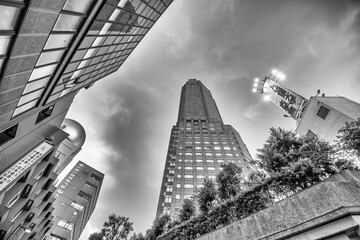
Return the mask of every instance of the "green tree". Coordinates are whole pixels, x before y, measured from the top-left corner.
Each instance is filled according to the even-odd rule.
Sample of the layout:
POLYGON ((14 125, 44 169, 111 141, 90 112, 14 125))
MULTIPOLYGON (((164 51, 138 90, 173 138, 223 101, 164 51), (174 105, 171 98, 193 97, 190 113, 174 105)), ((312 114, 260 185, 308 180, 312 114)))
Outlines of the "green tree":
POLYGON ((184 199, 181 210, 180 208, 179 218, 181 222, 189 220, 192 217, 196 215, 196 208, 195 203, 193 199, 187 199, 189 198, 184 199))
POLYGON ((280 184, 283 188, 285 195, 292 192, 305 188, 324 179, 333 174, 345 169, 353 169, 354 165, 349 160, 336 158, 336 149, 327 142, 315 136, 298 136, 293 132, 278 128, 270 128, 270 135, 263 147, 264 148, 258 150, 259 154, 257 155, 263 167, 267 170, 271 177, 276 178, 281 178, 280 184))
POLYGON ((268 175, 265 172, 261 171, 257 171, 255 172, 251 172, 248 177, 248 179, 244 181, 244 185, 245 185, 247 189, 250 189, 258 185, 262 184, 268 179, 268 175))
POLYGON ((92 233, 89 237, 88 239, 91 240, 102 240, 103 238, 103 237, 102 233, 92 233))
POLYGON ((360 119, 359 117, 356 121, 348 122, 346 122, 344 126, 340 129, 337 136, 340 148, 341 149, 349 153, 352 153, 359 157, 360 157, 360 119))
POLYGON ((242 173, 242 168, 233 163, 229 163, 227 164, 223 164, 221 165, 222 169, 216 176, 216 180, 218 188, 218 195, 221 200, 227 200, 232 198, 241 192, 241 183, 243 180, 241 173, 242 173))
POLYGON ((215 201, 217 198, 217 190, 214 181, 208 178, 205 178, 203 183, 203 187, 199 188, 195 190, 195 197, 198 203, 200 212, 203 214, 206 214, 214 207, 215 201))
POLYGON ((260 164, 266 171, 270 173, 275 172, 279 172, 283 167, 288 166, 291 162, 295 162, 299 158, 298 154, 300 154, 295 150, 300 148, 301 144, 296 137, 296 133, 279 128, 270 128, 270 135, 262 148, 257 150, 258 152, 257 156, 260 160, 260 164))
POLYGON ((130 240, 146 240, 145 236, 140 232, 141 233, 136 234, 135 232, 133 235, 134 236, 131 236, 130 240))
POLYGON ((114 214, 112 214, 108 217, 108 221, 104 222, 103 227, 101 230, 101 234, 102 234, 105 240, 120 240, 127 239, 128 234, 132 231, 133 231, 133 226, 132 228, 133 223, 129 221, 129 218, 127 217, 118 216, 114 214))
POLYGON ((154 219, 153 223, 150 229, 147 230, 145 236, 147 240, 156 240, 156 238, 165 232, 168 228, 168 224, 170 223, 171 219, 170 215, 166 214, 165 214, 160 217, 155 219, 154 219))

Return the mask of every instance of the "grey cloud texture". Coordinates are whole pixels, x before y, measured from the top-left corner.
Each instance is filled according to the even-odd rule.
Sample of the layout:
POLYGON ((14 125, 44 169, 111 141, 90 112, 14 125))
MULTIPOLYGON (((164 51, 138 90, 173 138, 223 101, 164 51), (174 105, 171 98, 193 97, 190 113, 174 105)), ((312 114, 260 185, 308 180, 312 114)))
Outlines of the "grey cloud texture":
POLYGON ((82 90, 76 98, 68 116, 83 124, 87 133, 87 139, 83 148, 76 159, 84 161, 103 171, 106 175, 97 208, 80 240, 86 240, 90 233, 100 228, 108 215, 113 212, 130 218, 134 223, 135 231, 144 231, 150 226, 155 214, 171 127, 176 123, 181 87, 190 77, 200 79, 211 91, 225 123, 232 125, 238 130, 254 157, 257 149, 261 147, 268 134, 268 128, 280 126, 289 129, 295 129, 295 121, 282 117, 283 112, 272 104, 263 102, 261 96, 251 93, 253 78, 265 76, 274 67, 279 68, 287 74, 285 85, 306 97, 314 95, 319 88, 328 95, 342 95, 359 102, 358 90, 360 86, 360 18, 359 1, 324 0, 320 1, 302 0, 273 0, 269 1, 257 0, 196 0, 176 0, 159 20, 122 66, 118 72, 100 81, 87 91, 82 90))

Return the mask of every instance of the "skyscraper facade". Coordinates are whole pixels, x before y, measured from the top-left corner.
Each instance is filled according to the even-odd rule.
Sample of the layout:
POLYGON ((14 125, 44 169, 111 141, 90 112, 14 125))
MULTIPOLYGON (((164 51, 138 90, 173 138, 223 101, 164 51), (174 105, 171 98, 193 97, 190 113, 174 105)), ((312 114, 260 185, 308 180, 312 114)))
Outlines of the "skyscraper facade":
POLYGON ((209 90, 199 81, 195 79, 191 79, 182 87, 178 119, 176 125, 172 128, 167 156, 164 171, 156 216, 158 217, 165 213, 168 213, 173 216, 177 215, 184 199, 192 196, 194 189, 201 186, 205 177, 214 178, 221 168, 220 164, 234 163, 241 167, 245 175, 257 169, 251 164, 252 158, 246 146, 238 132, 230 125, 224 124, 215 102, 209 90))
POLYGON ((95 208, 104 176, 105 175, 90 166, 80 161, 79 161, 67 175, 58 185, 55 193, 54 194, 55 200, 53 204, 54 208, 53 215, 54 215, 52 228, 47 232, 46 237, 47 240, 62 240, 79 239, 80 236, 84 228, 95 208))

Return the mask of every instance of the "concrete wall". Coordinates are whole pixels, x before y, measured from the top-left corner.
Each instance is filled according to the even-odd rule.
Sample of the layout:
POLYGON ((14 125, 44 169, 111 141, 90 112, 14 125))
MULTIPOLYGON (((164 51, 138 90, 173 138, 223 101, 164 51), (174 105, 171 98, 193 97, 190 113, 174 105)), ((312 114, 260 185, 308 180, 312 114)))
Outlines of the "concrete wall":
POLYGON ((285 239, 298 240, 312 240, 317 239, 340 240, 359 240, 360 208, 360 172, 354 171, 344 171, 310 188, 296 194, 270 207, 255 214, 249 216, 221 229, 198 238, 198 240, 220 240, 225 239, 230 240, 256 240, 260 239, 275 240, 285 239))
POLYGON ((296 132, 302 135, 306 135, 309 129, 310 130, 321 138, 331 142, 335 140, 339 130, 345 123, 347 121, 349 122, 357 119, 360 115, 360 105, 352 101, 342 97, 323 97, 317 98, 312 97, 307 105, 302 117, 298 122, 296 132), (322 105, 331 110, 330 111, 325 119, 318 116, 317 114, 319 110, 322 105))

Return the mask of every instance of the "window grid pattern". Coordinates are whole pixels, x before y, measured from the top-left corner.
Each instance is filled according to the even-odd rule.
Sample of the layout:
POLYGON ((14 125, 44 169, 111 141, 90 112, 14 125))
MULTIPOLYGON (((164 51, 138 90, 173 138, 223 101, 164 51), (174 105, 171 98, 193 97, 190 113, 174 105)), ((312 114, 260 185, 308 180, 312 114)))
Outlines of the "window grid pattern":
POLYGON ((221 169, 221 164, 226 163, 234 163, 242 168, 245 176, 256 170, 249 152, 240 135, 232 126, 223 124, 215 103, 210 92, 201 82, 192 79, 183 87, 180 101, 178 121, 176 125, 172 128, 171 134, 159 200, 158 206, 157 217, 164 213, 170 209, 171 215, 176 215, 176 209, 181 209, 183 200, 193 195, 193 191, 202 185, 205 177, 215 179, 216 175, 221 169))
POLYGON ((25 6, 23 1, 18 1, 12 0, 14 1, 0 1, 0 76, 2 75, 3 67, 8 56, 10 46, 16 32, 16 30, 20 17, 21 9, 25 6))
POLYGON ((13 117, 17 116, 37 106, 40 98, 41 98, 49 82, 51 81, 54 74, 63 57, 67 51, 73 38, 85 17, 88 10, 93 0, 80 1, 72 0, 67 0, 64 5, 57 19, 42 51, 24 89, 21 97, 13 114, 13 117))
POLYGON ((181 208, 182 200, 192 194, 195 189, 201 185, 205 177, 215 179, 216 174, 221 170, 220 164, 233 162, 243 168, 244 175, 256 170, 252 163, 252 159, 249 152, 237 131, 229 125, 225 125, 218 121, 190 120, 179 122, 172 130, 165 172, 168 181, 163 182, 162 191, 160 195, 167 199, 162 204, 164 208, 170 208, 172 213, 175 208, 181 208))
POLYGON ((156 0, 152 0, 148 2, 137 0, 108 0, 105 4, 97 16, 76 52, 73 56, 56 85, 52 90, 50 95, 46 102, 49 103, 67 94, 80 88, 90 86, 96 81, 118 70, 119 68, 157 20, 166 9, 167 5, 164 1, 156 0))

